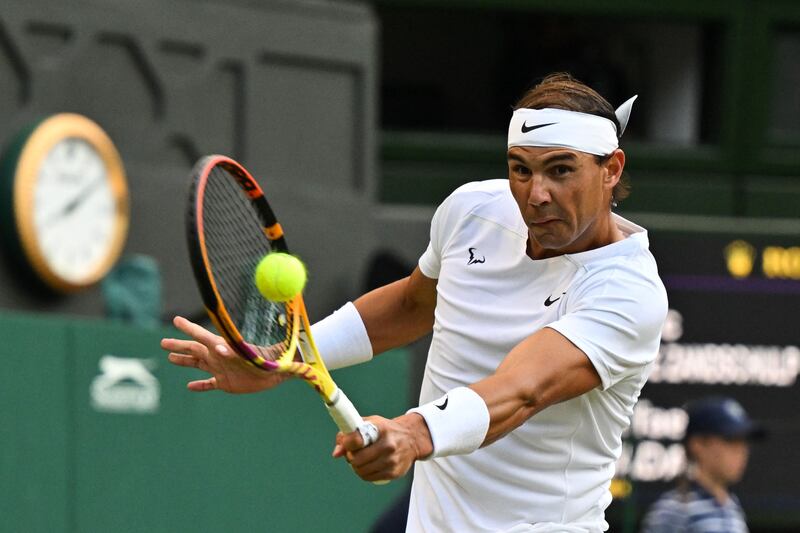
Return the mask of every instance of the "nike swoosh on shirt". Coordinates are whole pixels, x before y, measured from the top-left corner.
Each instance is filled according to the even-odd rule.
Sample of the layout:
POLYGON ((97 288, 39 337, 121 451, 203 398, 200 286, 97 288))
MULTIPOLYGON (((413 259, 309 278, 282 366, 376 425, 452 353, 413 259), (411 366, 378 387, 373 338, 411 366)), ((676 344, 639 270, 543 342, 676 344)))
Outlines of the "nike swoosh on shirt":
MULTIPOLYGON (((544 302, 544 304, 547 308, 548 307, 554 303, 561 299, 561 296, 557 297, 559 298, 551 299, 551 296, 548 296, 544 302)), ((561 294, 565 294, 565 292, 561 294)))

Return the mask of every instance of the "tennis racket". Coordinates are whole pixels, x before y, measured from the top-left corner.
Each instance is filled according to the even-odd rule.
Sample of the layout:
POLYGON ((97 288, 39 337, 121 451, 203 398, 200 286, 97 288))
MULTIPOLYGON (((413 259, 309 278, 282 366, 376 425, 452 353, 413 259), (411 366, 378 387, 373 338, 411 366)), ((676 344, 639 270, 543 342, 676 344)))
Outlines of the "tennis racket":
POLYGON ((319 393, 338 428, 345 433, 359 430, 366 447, 378 438, 378 429, 372 424, 364 421, 352 403, 331 378, 315 346, 302 294, 282 303, 269 301, 263 297, 255 286, 254 274, 259 261, 270 252, 288 252, 284 232, 259 185, 242 165, 220 154, 201 158, 192 170, 192 182, 187 215, 187 234, 191 261, 197 284, 210 319, 235 352, 262 370, 298 376, 319 393))

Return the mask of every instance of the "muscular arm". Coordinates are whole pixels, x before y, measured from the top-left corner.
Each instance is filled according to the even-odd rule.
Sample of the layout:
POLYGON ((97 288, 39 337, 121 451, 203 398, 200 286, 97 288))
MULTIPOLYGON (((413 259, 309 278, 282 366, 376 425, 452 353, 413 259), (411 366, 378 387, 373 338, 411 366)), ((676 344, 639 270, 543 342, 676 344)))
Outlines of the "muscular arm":
POLYGON ((549 406, 578 396, 593 389, 601 384, 600 378, 588 357, 565 337, 555 330, 545 327, 521 342, 505 357, 493 375, 471 385, 487 404, 490 416, 490 425, 483 446, 492 443, 520 425, 532 416, 549 406))
POLYGON ((374 290, 358 298, 354 303, 364 323, 375 354, 381 353, 390 349, 405 345, 423 336, 432 330, 436 300, 436 280, 425 277, 417 266, 410 276, 374 290))
MULTIPOLYGON (((556 330, 544 328, 529 337, 512 349, 492 375, 469 386, 487 403, 490 417, 490 425, 482 446, 494 442, 548 406, 580 395, 600 385, 601 380, 587 356, 556 330)), ((346 455, 358 474, 367 480, 392 479, 404 475, 415 461, 429 456, 433 451, 432 439, 424 418, 415 412, 390 420, 380 417, 369 417, 379 428, 381 435, 379 441, 367 448, 362 448, 361 437, 355 434, 338 436, 334 457, 346 455)))

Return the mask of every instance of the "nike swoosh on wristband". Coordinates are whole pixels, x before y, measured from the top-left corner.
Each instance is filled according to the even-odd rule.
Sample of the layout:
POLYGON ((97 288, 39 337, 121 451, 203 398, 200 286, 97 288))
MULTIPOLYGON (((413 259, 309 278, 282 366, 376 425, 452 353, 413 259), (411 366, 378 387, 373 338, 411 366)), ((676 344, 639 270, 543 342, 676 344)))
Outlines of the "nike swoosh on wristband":
POLYGON ((524 122, 521 128, 521 132, 523 133, 527 133, 536 129, 556 124, 558 123, 548 123, 529 126, 526 125, 526 122, 524 122))
POLYGON ((449 400, 449 397, 446 396, 444 402, 440 405, 435 405, 438 409, 443 410, 446 408, 449 400))

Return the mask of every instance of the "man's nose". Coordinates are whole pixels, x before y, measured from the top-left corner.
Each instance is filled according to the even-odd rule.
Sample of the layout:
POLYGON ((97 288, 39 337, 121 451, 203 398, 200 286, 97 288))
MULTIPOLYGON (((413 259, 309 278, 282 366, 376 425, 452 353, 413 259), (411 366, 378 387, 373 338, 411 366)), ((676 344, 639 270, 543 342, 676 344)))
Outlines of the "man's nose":
POLYGON ((531 205, 537 206, 546 204, 551 201, 551 196, 544 180, 540 177, 534 176, 531 181, 531 186, 528 200, 531 205))

